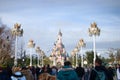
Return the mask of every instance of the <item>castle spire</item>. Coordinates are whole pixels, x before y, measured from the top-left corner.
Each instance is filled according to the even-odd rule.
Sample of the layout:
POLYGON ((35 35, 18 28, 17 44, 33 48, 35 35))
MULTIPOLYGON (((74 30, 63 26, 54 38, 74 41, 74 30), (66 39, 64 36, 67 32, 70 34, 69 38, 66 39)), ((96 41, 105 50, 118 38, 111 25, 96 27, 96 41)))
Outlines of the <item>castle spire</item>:
POLYGON ((61 29, 59 29, 59 34, 58 35, 62 36, 61 29))
POLYGON ((59 31, 57 39, 57 44, 60 44, 61 46, 62 42, 62 33, 60 29, 59 30, 59 31))

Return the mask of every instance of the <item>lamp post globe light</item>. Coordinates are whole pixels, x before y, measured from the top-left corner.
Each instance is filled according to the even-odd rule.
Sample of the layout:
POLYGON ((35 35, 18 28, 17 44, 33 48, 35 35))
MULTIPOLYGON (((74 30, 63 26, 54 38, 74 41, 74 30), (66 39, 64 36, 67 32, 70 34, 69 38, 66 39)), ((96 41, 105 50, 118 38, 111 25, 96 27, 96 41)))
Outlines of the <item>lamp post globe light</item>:
POLYGON ((82 49, 84 47, 87 45, 85 44, 83 39, 80 39, 78 43, 78 48, 81 48, 80 51, 81 49, 81 65, 83 68, 83 54, 82 49))
POLYGON ((17 50, 18 46, 17 48, 18 44, 17 46, 18 42, 18 36, 21 37, 23 36, 23 29, 21 29, 21 24, 16 23, 15 25, 14 23, 14 28, 12 28, 12 35, 15 36, 15 55, 14 62, 14 66, 17 66, 17 50))
POLYGON ((100 29, 98 28, 96 23, 95 22, 91 24, 90 28, 88 28, 89 36, 92 36, 93 38, 93 47, 94 53, 94 57, 93 62, 95 67, 95 65, 96 53, 96 49, 95 51, 96 47, 95 40, 96 36, 99 36, 100 34, 100 29))
POLYGON ((87 65, 87 61, 85 59, 84 64, 87 65))
POLYGON ((38 64, 36 65, 41 66, 39 64, 41 53, 40 55, 41 52, 40 47, 36 47, 36 52, 38 56, 38 62, 37 60, 38 64))
POLYGON ((29 40, 28 44, 28 48, 30 48, 30 66, 32 66, 32 55, 33 49, 35 46, 35 42, 34 44, 33 40, 29 40))

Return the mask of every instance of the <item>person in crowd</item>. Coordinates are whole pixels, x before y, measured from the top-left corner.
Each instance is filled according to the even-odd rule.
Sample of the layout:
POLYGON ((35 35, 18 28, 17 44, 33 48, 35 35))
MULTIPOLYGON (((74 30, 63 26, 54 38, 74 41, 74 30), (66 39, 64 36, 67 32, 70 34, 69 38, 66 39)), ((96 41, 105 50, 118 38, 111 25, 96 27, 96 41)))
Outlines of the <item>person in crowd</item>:
POLYGON ((79 80, 82 80, 83 77, 85 73, 83 66, 82 68, 80 63, 79 65, 75 70, 79 78, 79 80))
POLYGON ((85 72, 84 76, 84 80, 88 80, 90 72, 90 68, 86 66, 85 66, 84 70, 85 72))
POLYGON ((49 64, 47 64, 47 73, 52 74, 52 69, 51 69, 49 64))
POLYGON ((92 69, 90 75, 89 80, 102 80, 100 79, 105 80, 114 80, 110 77, 112 76, 109 74, 107 69, 103 66, 102 65, 102 60, 98 58, 95 60, 95 68, 92 69), (101 78, 100 76, 102 74, 101 78), (98 73, 102 73, 100 74, 98 73))
POLYGON ((1 66, 0 68, 0 80, 11 80, 11 79, 7 73, 6 69, 5 71, 1 66))
POLYGON ((51 80, 47 78, 51 75, 48 73, 43 73, 39 75, 38 80, 51 80))
POLYGON ((36 69, 36 74, 38 80, 38 76, 40 75, 41 68, 37 66, 36 69))
POLYGON ((34 79, 35 80, 36 80, 36 68, 33 66, 31 66, 30 69, 32 72, 34 79))
POLYGON ((120 64, 119 65, 118 63, 116 72, 117 74, 117 80, 120 80, 120 64))
POLYGON ((47 73, 47 66, 45 64, 41 69, 41 70, 40 74, 45 73, 47 73))
POLYGON ((34 78, 32 73, 30 69, 26 67, 22 67, 22 71, 21 69, 22 74, 26 77, 26 80, 34 80, 34 78))
POLYGON ((54 65, 52 68, 52 74, 50 74, 56 76, 57 74, 57 69, 54 65))
POLYGON ((41 71, 41 73, 47 73, 52 74, 52 68, 51 70, 49 63, 48 65, 44 65, 41 71))
POLYGON ((12 75, 12 70, 10 66, 8 65, 7 64, 6 70, 9 77, 13 76, 12 75))
POLYGON ((26 80, 25 76, 20 72, 15 72, 14 75, 11 76, 11 79, 14 80, 26 80))
POLYGON ((26 80, 26 77, 22 74, 21 69, 20 67, 14 67, 14 69, 12 70, 14 70, 12 75, 11 78, 13 80, 26 80))
POLYGON ((112 80, 113 80, 115 75, 114 70, 111 64, 110 66, 109 64, 108 69, 109 74, 111 74, 111 76, 112 80))
POLYGON ((77 75, 77 74, 73 68, 72 69, 71 62, 70 61, 66 61, 65 60, 64 65, 59 71, 57 76, 57 80, 79 80, 78 76, 77 75))

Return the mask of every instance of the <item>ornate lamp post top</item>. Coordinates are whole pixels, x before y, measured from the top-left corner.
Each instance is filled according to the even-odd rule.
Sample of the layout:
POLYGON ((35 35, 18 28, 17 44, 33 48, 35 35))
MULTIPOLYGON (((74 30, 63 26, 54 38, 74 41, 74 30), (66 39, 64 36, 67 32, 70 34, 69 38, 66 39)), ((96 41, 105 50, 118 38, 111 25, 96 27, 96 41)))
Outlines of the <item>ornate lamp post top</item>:
POLYGON ((86 45, 83 39, 80 39, 77 46, 78 48, 83 47, 87 46, 86 45))
POLYGON ((45 56, 43 55, 45 55, 44 51, 41 50, 41 55, 45 56))
POLYGON ((75 47, 73 51, 76 53, 80 51, 79 50, 78 47, 75 47))
POLYGON ((74 50, 73 52, 72 50, 71 55, 74 56, 75 54, 74 50))
POLYGON ((15 25, 14 23, 14 28, 18 30, 19 28, 20 30, 21 24, 16 23, 15 25))
POLYGON ((34 48, 35 46, 35 42, 34 44, 33 40, 29 40, 28 44, 28 48, 34 48))
POLYGON ((40 47, 38 45, 36 48, 36 51, 40 51, 40 47))
POLYGON ((23 29, 19 29, 21 28, 21 24, 16 23, 15 25, 14 23, 14 28, 12 30, 12 35, 15 36, 23 36, 23 29))
POLYGON ((90 36, 95 35, 95 36, 99 36, 100 34, 100 29, 96 26, 98 25, 94 22, 95 23, 91 24, 91 26, 88 30, 90 36))
POLYGON ((39 46, 37 48, 36 46, 36 51, 37 53, 41 53, 41 50, 39 46))

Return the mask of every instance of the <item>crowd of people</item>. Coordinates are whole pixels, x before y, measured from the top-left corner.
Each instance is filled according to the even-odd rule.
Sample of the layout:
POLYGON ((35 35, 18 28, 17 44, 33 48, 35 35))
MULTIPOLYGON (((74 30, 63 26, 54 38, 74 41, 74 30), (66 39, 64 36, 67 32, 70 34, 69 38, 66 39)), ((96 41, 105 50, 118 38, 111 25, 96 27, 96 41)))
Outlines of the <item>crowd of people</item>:
POLYGON ((44 65, 44 66, 40 68, 41 67, 36 67, 32 66, 28 67, 27 66, 23 67, 14 67, 10 68, 8 65, 6 68, 0 67, 0 80, 120 80, 120 67, 119 63, 116 67, 110 66, 106 68, 106 67, 102 65, 102 60, 100 59, 96 59, 95 62, 95 67, 90 67, 92 68, 85 66, 86 67, 81 67, 81 64, 77 65, 79 66, 75 68, 73 68, 70 61, 66 61, 64 62, 64 66, 57 68, 59 67, 54 66, 50 67, 49 63, 48 65, 44 65))

